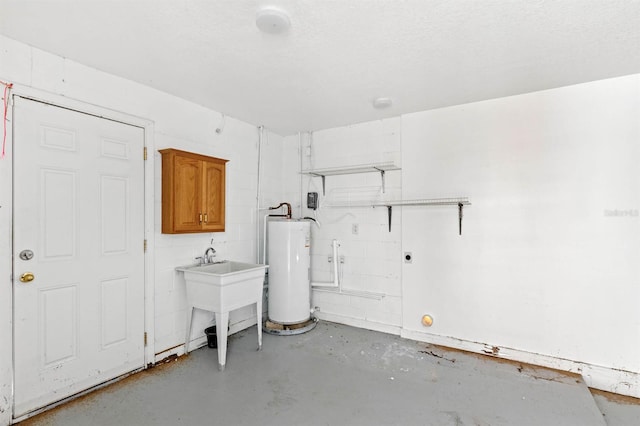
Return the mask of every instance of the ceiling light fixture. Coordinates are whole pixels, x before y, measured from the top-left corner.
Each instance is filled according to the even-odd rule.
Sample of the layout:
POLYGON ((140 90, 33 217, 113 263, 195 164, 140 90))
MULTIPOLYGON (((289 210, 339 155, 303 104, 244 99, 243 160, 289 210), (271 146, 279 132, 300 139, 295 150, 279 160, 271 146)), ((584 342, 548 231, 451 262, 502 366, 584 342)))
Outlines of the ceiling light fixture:
POLYGON ((261 31, 272 34, 278 34, 287 30, 291 24, 288 14, 282 10, 272 6, 267 6, 258 10, 256 14, 256 25, 261 31))
POLYGON ((391 98, 385 97, 379 97, 373 100, 373 107, 377 109, 382 109, 390 107, 392 105, 392 101, 391 98))

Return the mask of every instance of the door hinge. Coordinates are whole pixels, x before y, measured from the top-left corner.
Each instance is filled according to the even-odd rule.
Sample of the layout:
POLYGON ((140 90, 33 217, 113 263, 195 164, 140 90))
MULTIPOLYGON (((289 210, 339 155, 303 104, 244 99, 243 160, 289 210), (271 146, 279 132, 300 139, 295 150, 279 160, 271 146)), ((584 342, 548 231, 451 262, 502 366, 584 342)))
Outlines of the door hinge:
POLYGON ((147 146, 143 147, 143 158, 146 162, 147 158, 147 147, 145 147, 147 146))
POLYGON ((144 346, 147 346, 147 332, 144 332, 144 346))
POLYGON ((147 241, 145 238, 143 246, 144 247, 144 251, 146 254, 147 250, 147 241))

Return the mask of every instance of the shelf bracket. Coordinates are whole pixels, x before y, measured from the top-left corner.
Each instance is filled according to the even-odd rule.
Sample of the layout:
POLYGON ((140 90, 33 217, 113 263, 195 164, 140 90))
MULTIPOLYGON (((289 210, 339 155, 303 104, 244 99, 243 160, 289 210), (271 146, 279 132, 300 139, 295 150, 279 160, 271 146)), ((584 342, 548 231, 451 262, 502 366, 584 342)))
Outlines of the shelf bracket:
POLYGON ((373 167, 380 172, 381 176, 382 188, 382 192, 385 193, 385 170, 379 169, 381 168, 373 167))
POLYGON ((392 216, 392 207, 391 205, 387 205, 388 215, 388 228, 389 232, 391 232, 392 216))
POLYGON ((322 182, 322 193, 324 197, 326 195, 325 186, 325 175, 316 173, 309 173, 310 176, 319 177, 321 178, 322 182))
POLYGON ((459 231, 459 235, 462 235, 462 228, 463 210, 463 203, 459 202, 458 205, 458 209, 459 231))

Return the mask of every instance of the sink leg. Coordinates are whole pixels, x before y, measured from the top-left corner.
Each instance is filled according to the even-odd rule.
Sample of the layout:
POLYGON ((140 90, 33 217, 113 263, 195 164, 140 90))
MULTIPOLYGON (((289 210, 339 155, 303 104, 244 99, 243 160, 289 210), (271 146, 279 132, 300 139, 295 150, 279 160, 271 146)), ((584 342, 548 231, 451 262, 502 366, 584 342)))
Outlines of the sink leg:
POLYGON ((216 324, 218 359, 218 366, 220 371, 224 371, 224 369, 226 362, 227 338, 228 336, 228 326, 229 312, 220 313, 216 312, 215 314, 216 324))
POLYGON ((262 350, 262 296, 261 296, 256 303, 257 317, 257 324, 258 344, 258 350, 262 350))
POLYGON ((186 327, 185 344, 184 348, 185 354, 188 354, 189 350, 188 346, 189 346, 190 337, 191 333, 192 318, 193 310, 193 306, 188 305, 187 308, 187 318, 186 327))

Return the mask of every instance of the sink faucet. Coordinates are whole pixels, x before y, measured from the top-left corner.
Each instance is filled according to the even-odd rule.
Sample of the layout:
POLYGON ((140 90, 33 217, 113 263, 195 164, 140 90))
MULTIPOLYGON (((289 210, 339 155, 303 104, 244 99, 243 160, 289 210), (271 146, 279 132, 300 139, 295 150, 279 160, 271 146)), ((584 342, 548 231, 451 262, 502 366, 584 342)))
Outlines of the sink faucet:
POLYGON ((203 259, 203 263, 212 263, 213 261, 213 257, 215 257, 216 250, 212 247, 210 247, 206 249, 203 259))

